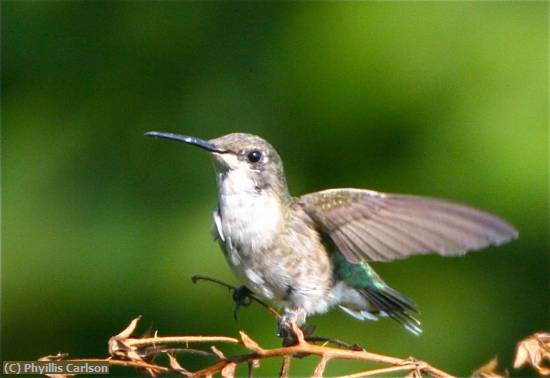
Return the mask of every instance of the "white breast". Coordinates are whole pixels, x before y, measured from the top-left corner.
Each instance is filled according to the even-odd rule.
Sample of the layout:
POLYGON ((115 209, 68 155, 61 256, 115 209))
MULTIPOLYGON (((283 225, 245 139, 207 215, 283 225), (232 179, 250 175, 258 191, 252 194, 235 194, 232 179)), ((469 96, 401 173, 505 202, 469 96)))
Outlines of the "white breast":
POLYGON ((230 240, 231 244, 241 250, 241 253, 248 254, 258 249, 262 249, 270 245, 278 234, 282 224, 282 209, 278 198, 268 192, 256 190, 255 184, 243 170, 234 170, 219 179, 219 190, 221 226, 224 237, 230 240))

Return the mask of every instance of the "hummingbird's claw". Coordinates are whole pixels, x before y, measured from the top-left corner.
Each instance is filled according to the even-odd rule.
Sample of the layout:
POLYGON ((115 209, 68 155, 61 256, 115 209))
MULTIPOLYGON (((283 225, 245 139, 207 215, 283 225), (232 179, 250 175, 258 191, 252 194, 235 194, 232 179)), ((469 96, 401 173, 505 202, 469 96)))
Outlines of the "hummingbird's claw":
POLYGON ((293 345, 304 341, 304 329, 307 333, 312 332, 315 328, 311 329, 305 325, 306 317, 306 313, 301 309, 296 310, 288 310, 279 318, 277 336, 283 338, 283 345, 293 345))
POLYGON ((232 297, 235 303, 234 305, 233 314, 234 319, 237 320, 238 316, 238 312, 241 306, 245 307, 250 305, 252 301, 251 296, 252 292, 244 285, 233 291, 232 297))

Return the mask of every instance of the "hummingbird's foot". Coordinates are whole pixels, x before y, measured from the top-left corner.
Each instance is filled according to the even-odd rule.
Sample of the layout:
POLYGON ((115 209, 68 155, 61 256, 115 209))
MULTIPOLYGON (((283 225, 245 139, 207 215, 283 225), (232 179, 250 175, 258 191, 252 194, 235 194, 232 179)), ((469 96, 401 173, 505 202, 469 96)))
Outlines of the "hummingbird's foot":
POLYGON ((245 307, 250 305, 252 301, 251 291, 244 285, 233 291, 232 297, 235 303, 234 305, 233 314, 234 319, 237 320, 238 312, 241 307, 245 307))
POLYGON ((295 310, 286 310, 284 314, 279 318, 278 323, 278 329, 277 336, 282 337, 284 345, 292 345, 297 343, 301 337, 303 340, 303 335, 302 330, 299 328, 304 325, 306 320, 306 312, 302 309, 295 310), (297 334, 299 332, 301 336, 297 334))

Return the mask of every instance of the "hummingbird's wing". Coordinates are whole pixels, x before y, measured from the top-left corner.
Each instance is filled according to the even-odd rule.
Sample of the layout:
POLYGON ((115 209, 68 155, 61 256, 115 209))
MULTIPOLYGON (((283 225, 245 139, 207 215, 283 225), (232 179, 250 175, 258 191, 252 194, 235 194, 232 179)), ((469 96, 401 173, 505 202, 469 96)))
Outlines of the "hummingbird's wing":
POLYGON ((498 245, 518 237, 518 232, 514 227, 500 218, 476 209, 444 200, 411 195, 387 194, 368 190, 352 189, 333 189, 303 195, 296 200, 318 225, 321 231, 327 234, 341 252, 350 262, 369 261, 388 261, 404 258, 413 255, 434 252, 447 256, 461 255, 470 250, 476 250, 492 245, 498 245))

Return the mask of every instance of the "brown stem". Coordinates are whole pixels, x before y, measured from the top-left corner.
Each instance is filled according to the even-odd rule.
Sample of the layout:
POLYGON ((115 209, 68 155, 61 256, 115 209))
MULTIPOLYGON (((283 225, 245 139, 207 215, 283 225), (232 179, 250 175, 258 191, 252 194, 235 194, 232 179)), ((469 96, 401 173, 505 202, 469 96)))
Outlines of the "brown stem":
POLYGON ((240 339, 222 336, 175 336, 155 337, 131 338, 139 320, 139 316, 133 320, 127 328, 109 340, 109 351, 113 357, 104 359, 66 359, 66 355, 61 354, 45 357, 40 360, 59 361, 90 362, 104 362, 114 366, 121 366, 139 368, 153 376, 168 373, 175 373, 189 378, 200 377, 211 377, 218 373, 223 377, 233 378, 238 364, 249 363, 249 376, 252 376, 252 369, 258 366, 260 360, 282 357, 283 361, 279 376, 283 378, 288 378, 292 357, 319 356, 320 360, 313 373, 313 377, 322 377, 328 362, 333 359, 354 360, 390 365, 379 369, 369 370, 345 376, 347 378, 355 378, 402 371, 409 371, 423 373, 434 378, 452 378, 452 375, 433 367, 425 362, 412 359, 402 359, 355 349, 346 349, 314 344, 305 340, 302 331, 294 324, 290 324, 296 344, 269 349, 265 349, 243 332, 240 332, 240 339), (247 349, 249 353, 228 356, 212 345, 210 347, 219 360, 206 367, 194 372, 190 372, 180 365, 173 353, 184 351, 181 347, 167 348, 165 344, 180 344, 186 347, 188 343, 217 343, 240 344, 247 349), (144 358, 151 350, 155 352, 155 356, 166 354, 169 359, 169 366, 164 366, 155 364, 144 358))
POLYGON ((288 378, 289 374, 291 361, 292 357, 289 355, 285 356, 283 356, 282 361, 282 363, 280 371, 279 378, 288 378))
POLYGON ((323 375, 326 365, 329 360, 330 359, 326 356, 323 356, 316 367, 314 371, 313 376, 315 378, 321 378, 323 375))
POLYGON ((170 344, 204 343, 218 342, 236 344, 241 343, 238 339, 230 337, 220 336, 168 336, 166 337, 133 338, 127 339, 126 338, 125 343, 129 346, 143 346, 147 345, 170 344))
POLYGON ((362 351, 346 350, 315 345, 305 342, 292 346, 270 349, 263 349, 258 352, 247 354, 234 356, 218 362, 206 368, 193 373, 193 377, 200 377, 221 371, 228 363, 241 363, 257 359, 265 359, 274 357, 302 355, 316 355, 327 360, 334 359, 338 359, 359 360, 392 365, 400 370, 411 370, 411 367, 419 367, 421 371, 435 378, 451 378, 453 376, 420 361, 416 362, 411 362, 408 360, 362 351))
POLYGON ((414 364, 405 364, 400 366, 393 366, 385 368, 373 369, 352 374, 338 377, 339 378, 357 378, 371 376, 376 376, 384 374, 391 373, 399 371, 407 371, 414 370, 417 366, 414 364))

